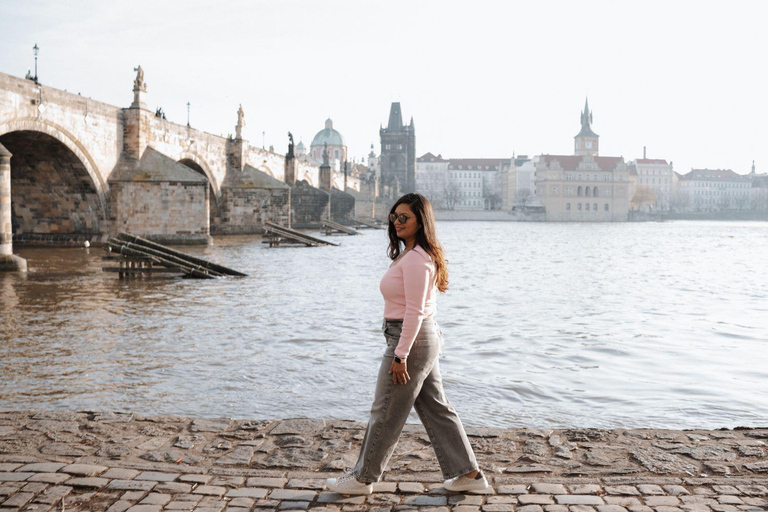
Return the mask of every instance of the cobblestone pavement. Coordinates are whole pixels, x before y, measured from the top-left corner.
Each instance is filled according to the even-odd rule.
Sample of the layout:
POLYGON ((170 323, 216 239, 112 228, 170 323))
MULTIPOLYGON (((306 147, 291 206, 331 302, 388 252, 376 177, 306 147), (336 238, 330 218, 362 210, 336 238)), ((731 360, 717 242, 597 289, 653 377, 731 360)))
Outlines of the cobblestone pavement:
POLYGON ((0 410, 0 511, 68 511, 155 512, 167 510, 206 511, 246 511, 308 509, 335 512, 371 511, 470 512, 716 512, 768 510, 768 428, 704 431, 566 429, 556 430, 468 428, 468 433, 492 488, 482 495, 448 494, 443 488, 438 466, 422 427, 408 424, 386 473, 371 496, 344 496, 322 490, 324 480, 353 465, 364 433, 364 424, 348 421, 295 419, 264 421, 147 417, 131 414, 0 410))

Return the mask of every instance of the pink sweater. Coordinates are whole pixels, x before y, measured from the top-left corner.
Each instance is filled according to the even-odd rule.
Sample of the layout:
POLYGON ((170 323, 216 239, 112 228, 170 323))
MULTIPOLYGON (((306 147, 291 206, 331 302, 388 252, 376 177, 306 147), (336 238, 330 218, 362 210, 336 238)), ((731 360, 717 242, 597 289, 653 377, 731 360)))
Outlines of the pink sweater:
POLYGON ((403 324, 399 342, 394 353, 401 358, 407 357, 425 318, 433 315, 436 310, 436 279, 435 268, 431 258, 422 247, 417 245, 387 270, 380 283, 380 290, 385 300, 384 319, 403 319, 403 324))

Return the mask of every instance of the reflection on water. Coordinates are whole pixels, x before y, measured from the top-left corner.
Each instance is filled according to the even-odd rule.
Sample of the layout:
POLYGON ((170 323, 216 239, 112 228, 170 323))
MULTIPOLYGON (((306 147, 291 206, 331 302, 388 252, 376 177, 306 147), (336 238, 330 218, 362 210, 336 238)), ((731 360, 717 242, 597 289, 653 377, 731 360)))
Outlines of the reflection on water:
MULTIPOLYGON (((468 425, 550 427, 564 426, 710 428, 766 424, 768 409, 768 223, 550 224, 444 222, 438 227, 450 261, 450 291, 438 299, 438 318, 447 339, 442 365, 448 395, 468 425)), ((385 232, 369 230, 363 237, 337 237, 341 247, 266 249, 257 237, 219 237, 211 247, 183 249, 249 273, 251 277, 214 280, 118 280, 115 274, 103 274, 100 249, 20 249, 30 268, 28 275, 0 275, 0 399, 2 406, 134 411, 142 413, 253 418, 297 417, 367 419, 377 364, 384 346, 379 330, 382 306, 377 284, 387 265, 385 232)))

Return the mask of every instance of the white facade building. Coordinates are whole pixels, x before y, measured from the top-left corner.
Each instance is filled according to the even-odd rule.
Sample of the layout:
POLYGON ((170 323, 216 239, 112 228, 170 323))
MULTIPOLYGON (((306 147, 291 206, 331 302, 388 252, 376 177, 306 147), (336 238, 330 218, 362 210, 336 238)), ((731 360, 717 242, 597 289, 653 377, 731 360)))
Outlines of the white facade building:
POLYGON ((689 173, 682 175, 677 174, 678 186, 677 194, 673 203, 678 211, 689 212, 713 212, 746 209, 750 208, 752 193, 752 181, 749 176, 741 175, 729 170, 692 169, 689 173))
POLYGON ((416 191, 427 197, 436 209, 446 209, 446 195, 449 175, 448 170, 449 164, 449 160, 443 159, 441 155, 436 156, 429 152, 417 159, 416 168, 416 191))
POLYGON ((448 169, 448 180, 446 196, 446 205, 447 209, 466 210, 487 210, 500 208, 502 204, 502 197, 500 173, 510 168, 510 159, 486 159, 450 159, 448 169))
POLYGON ((659 211, 668 211, 674 192, 674 173, 672 163, 662 159, 652 159, 643 158, 632 161, 637 175, 636 188, 635 192, 639 192, 647 197, 643 197, 642 205, 641 209, 645 209, 659 211))

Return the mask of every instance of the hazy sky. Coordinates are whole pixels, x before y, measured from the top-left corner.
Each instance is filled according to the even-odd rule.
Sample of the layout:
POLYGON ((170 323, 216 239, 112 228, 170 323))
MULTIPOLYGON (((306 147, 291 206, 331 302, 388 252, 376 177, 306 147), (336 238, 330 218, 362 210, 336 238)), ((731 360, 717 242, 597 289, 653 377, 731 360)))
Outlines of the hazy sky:
POLYGON ((34 65, 32 46, 38 43, 40 82, 119 106, 130 106, 135 66, 142 64, 148 86, 148 108, 162 107, 171 121, 186 124, 186 102, 192 102, 191 125, 215 134, 233 134, 240 102, 247 118, 243 136, 256 146, 265 142, 284 153, 289 129, 308 146, 328 116, 346 139, 351 157, 366 156, 372 142, 379 153, 379 124, 386 124, 391 101, 400 101, 405 119, 415 118, 418 155, 429 151, 451 157, 508 157, 514 154, 571 154, 585 97, 589 97, 602 155, 637 158, 647 145, 649 158, 673 160, 676 172, 685 173, 692 167, 727 168, 746 174, 754 158, 759 172, 768 172, 768 88, 765 81, 768 58, 768 5, 763 1, 530 1, 371 1, 360 0, 182 1, 0 0, 0 71, 21 77, 34 65))

